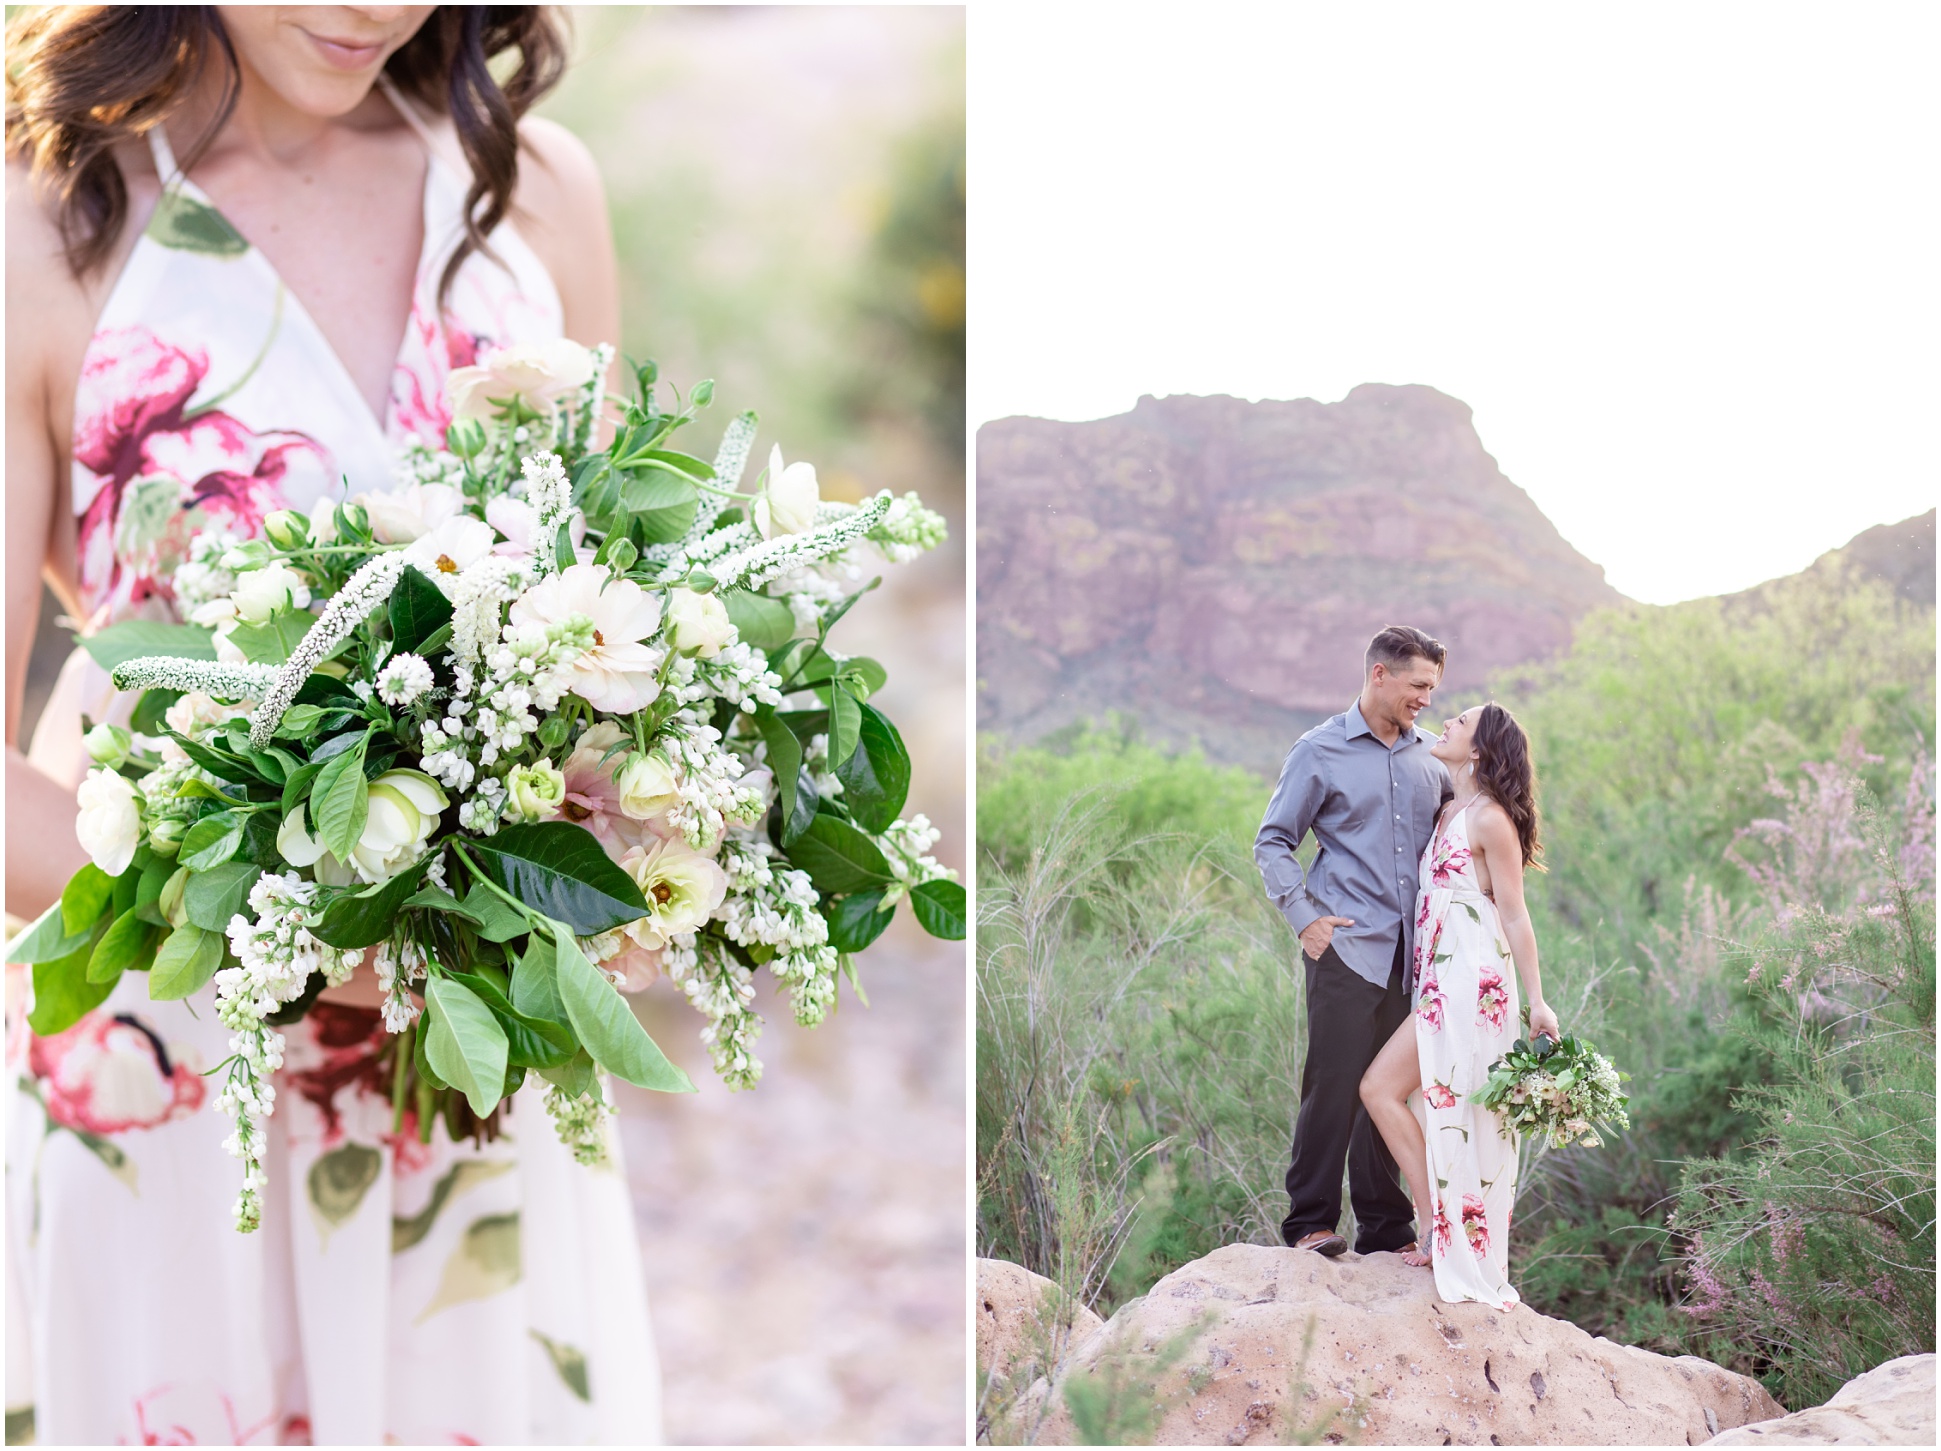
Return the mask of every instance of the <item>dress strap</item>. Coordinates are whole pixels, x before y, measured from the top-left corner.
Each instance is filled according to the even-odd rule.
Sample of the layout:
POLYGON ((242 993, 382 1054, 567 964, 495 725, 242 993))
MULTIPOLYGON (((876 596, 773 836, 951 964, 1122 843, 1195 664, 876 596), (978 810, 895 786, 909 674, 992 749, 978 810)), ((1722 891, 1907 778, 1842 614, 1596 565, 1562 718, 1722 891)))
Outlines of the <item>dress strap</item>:
POLYGON ((146 135, 159 179, 165 188, 179 178, 180 171, 163 126, 157 123, 148 129, 146 135))
POLYGON ((388 74, 380 72, 375 82, 431 154, 437 154, 437 144, 427 124, 410 101, 402 93, 388 74))

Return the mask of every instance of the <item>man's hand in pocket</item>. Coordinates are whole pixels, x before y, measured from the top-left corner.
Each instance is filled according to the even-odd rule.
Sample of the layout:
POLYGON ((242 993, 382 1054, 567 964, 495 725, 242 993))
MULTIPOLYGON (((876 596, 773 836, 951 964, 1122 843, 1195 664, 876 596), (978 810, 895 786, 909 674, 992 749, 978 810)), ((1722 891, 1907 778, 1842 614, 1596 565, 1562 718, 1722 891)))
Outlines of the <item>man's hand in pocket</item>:
POLYGON ((1299 939, 1308 958, 1317 961, 1329 947, 1335 927, 1354 925, 1352 920, 1334 916, 1324 916, 1313 922, 1299 934, 1299 939))

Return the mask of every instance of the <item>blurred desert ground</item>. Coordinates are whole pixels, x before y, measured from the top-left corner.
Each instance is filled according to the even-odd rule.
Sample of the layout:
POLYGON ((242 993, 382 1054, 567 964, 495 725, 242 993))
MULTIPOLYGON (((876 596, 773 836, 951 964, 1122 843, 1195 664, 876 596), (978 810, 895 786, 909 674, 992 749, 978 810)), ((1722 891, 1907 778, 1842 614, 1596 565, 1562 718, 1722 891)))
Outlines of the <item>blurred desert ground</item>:
MULTIPOLYGON (((885 571, 884 585, 837 628, 835 648, 880 659, 890 679, 878 702, 901 728, 916 766, 908 811, 924 811, 944 833, 937 855, 961 872, 966 862, 963 384, 964 49, 962 8, 574 7, 575 65, 540 109, 588 142, 606 181, 623 273, 624 353, 657 360, 666 381, 717 380, 717 402, 683 445, 710 455, 728 418, 751 405, 762 414, 757 467, 772 443, 817 465, 826 497, 914 489, 950 519, 951 544, 914 564, 885 571)), ((699 1095, 668 1098, 620 1087, 621 1128, 665 1380, 666 1433, 673 1443, 962 1443, 966 1424, 965 950, 916 931, 905 913, 860 962, 869 1009, 845 990, 838 1015, 813 1033, 795 1028, 785 1006, 766 996, 765 1081, 755 1093, 729 1094, 714 1077, 696 1035, 701 1021, 664 984, 635 1002, 656 1039, 700 1084, 699 1095)), ((35 654, 30 722, 71 642, 49 597, 35 654)))

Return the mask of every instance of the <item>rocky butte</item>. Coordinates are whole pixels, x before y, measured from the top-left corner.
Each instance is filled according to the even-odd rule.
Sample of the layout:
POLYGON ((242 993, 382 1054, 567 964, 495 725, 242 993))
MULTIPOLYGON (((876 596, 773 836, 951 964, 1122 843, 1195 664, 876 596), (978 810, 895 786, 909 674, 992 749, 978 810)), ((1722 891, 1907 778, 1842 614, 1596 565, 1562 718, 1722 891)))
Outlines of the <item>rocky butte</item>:
POLYGON ((1447 684, 1453 694, 1480 689, 1494 674, 1561 649, 1584 612, 1623 600, 1596 565, 1573 549, 1484 449, 1466 405, 1428 386, 1363 384, 1338 403, 1146 396, 1128 414, 1079 424, 1018 417, 989 422, 978 431, 978 698, 980 727, 1025 740, 1114 709, 1136 712, 1149 736, 1174 743, 1197 738, 1215 758, 1271 772, 1295 737, 1354 697, 1365 640, 1387 622, 1416 623, 1451 646, 1447 684))

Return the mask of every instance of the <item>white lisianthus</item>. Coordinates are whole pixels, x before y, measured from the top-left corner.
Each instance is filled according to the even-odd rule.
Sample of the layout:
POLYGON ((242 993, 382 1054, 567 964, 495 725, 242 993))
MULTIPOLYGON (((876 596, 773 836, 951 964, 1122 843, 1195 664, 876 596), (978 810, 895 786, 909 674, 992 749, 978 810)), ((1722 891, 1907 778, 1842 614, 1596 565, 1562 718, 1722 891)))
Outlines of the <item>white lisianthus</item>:
POLYGON ((694 652, 701 658, 711 658, 737 638, 736 630, 722 601, 714 594, 701 594, 683 587, 677 587, 671 593, 668 604, 671 640, 676 650, 694 652))
POLYGON ((575 617, 592 621, 594 645, 567 666, 572 690, 602 712, 626 715, 655 701, 662 688, 656 674, 665 655, 661 649, 644 643, 661 625, 661 609, 658 600, 631 580, 614 578, 605 565, 577 564, 527 590, 510 606, 510 624, 563 625, 575 617))
POLYGON ((771 539, 777 535, 802 533, 813 526, 815 513, 820 500, 817 476, 813 465, 800 461, 785 468, 779 445, 771 450, 767 484, 754 503, 754 521, 764 540, 771 539))
POLYGON ((135 786, 113 770, 91 769, 78 791, 79 814, 75 833, 96 867, 112 878, 122 875, 132 861, 140 836, 140 813, 135 786))
POLYGON ((614 778, 622 813, 633 820, 650 820, 664 815, 679 800, 679 782, 671 766, 661 756, 633 754, 614 778))
POLYGON ((307 583, 295 570, 279 562, 240 574, 231 596, 237 616, 247 623, 258 624, 266 622, 278 610, 287 608, 302 609, 310 605, 311 593, 307 583))
POLYGON ((406 652, 393 657, 380 672, 377 678, 377 693, 386 704, 399 707, 408 706, 433 688, 434 678, 430 664, 417 654, 406 652))
POLYGON ((565 776, 548 761, 543 760, 530 766, 519 767, 510 772, 506 781, 509 808, 523 821, 534 822, 556 815, 565 798, 565 776))
POLYGON ((465 498, 459 489, 450 485, 432 483, 415 485, 393 492, 361 493, 349 501, 364 508, 373 536, 382 544, 412 543, 463 513, 465 498))
POLYGON ((584 386, 594 376, 594 353, 568 338, 524 342, 500 349, 484 357, 478 365, 454 369, 447 379, 447 395, 454 419, 490 420, 497 412, 497 403, 517 399, 536 411, 584 386))
POLYGON ((384 772, 369 785, 367 821, 348 863, 339 862, 309 830, 306 805, 300 804, 285 817, 277 837, 278 852, 292 866, 314 868, 317 880, 328 885, 347 885, 352 879, 369 884, 384 881, 422 854, 450 800, 434 780, 421 772, 401 769, 384 772))
POLYGON ((490 524, 470 516, 457 516, 445 521, 413 541, 404 552, 405 561, 431 578, 448 596, 452 594, 457 576, 478 560, 493 552, 496 533, 490 524))
POLYGON ((323 845, 310 834, 307 823, 307 803, 299 802, 297 806, 285 816, 277 835, 276 844, 279 855, 290 865, 300 868, 312 867, 326 854, 323 845))
POLYGON ((648 915, 624 926, 625 933, 638 946, 651 951, 662 949, 675 937, 692 933, 705 923, 726 896, 728 876, 717 862, 690 847, 678 837, 628 849, 619 864, 632 875, 647 900, 648 915))

